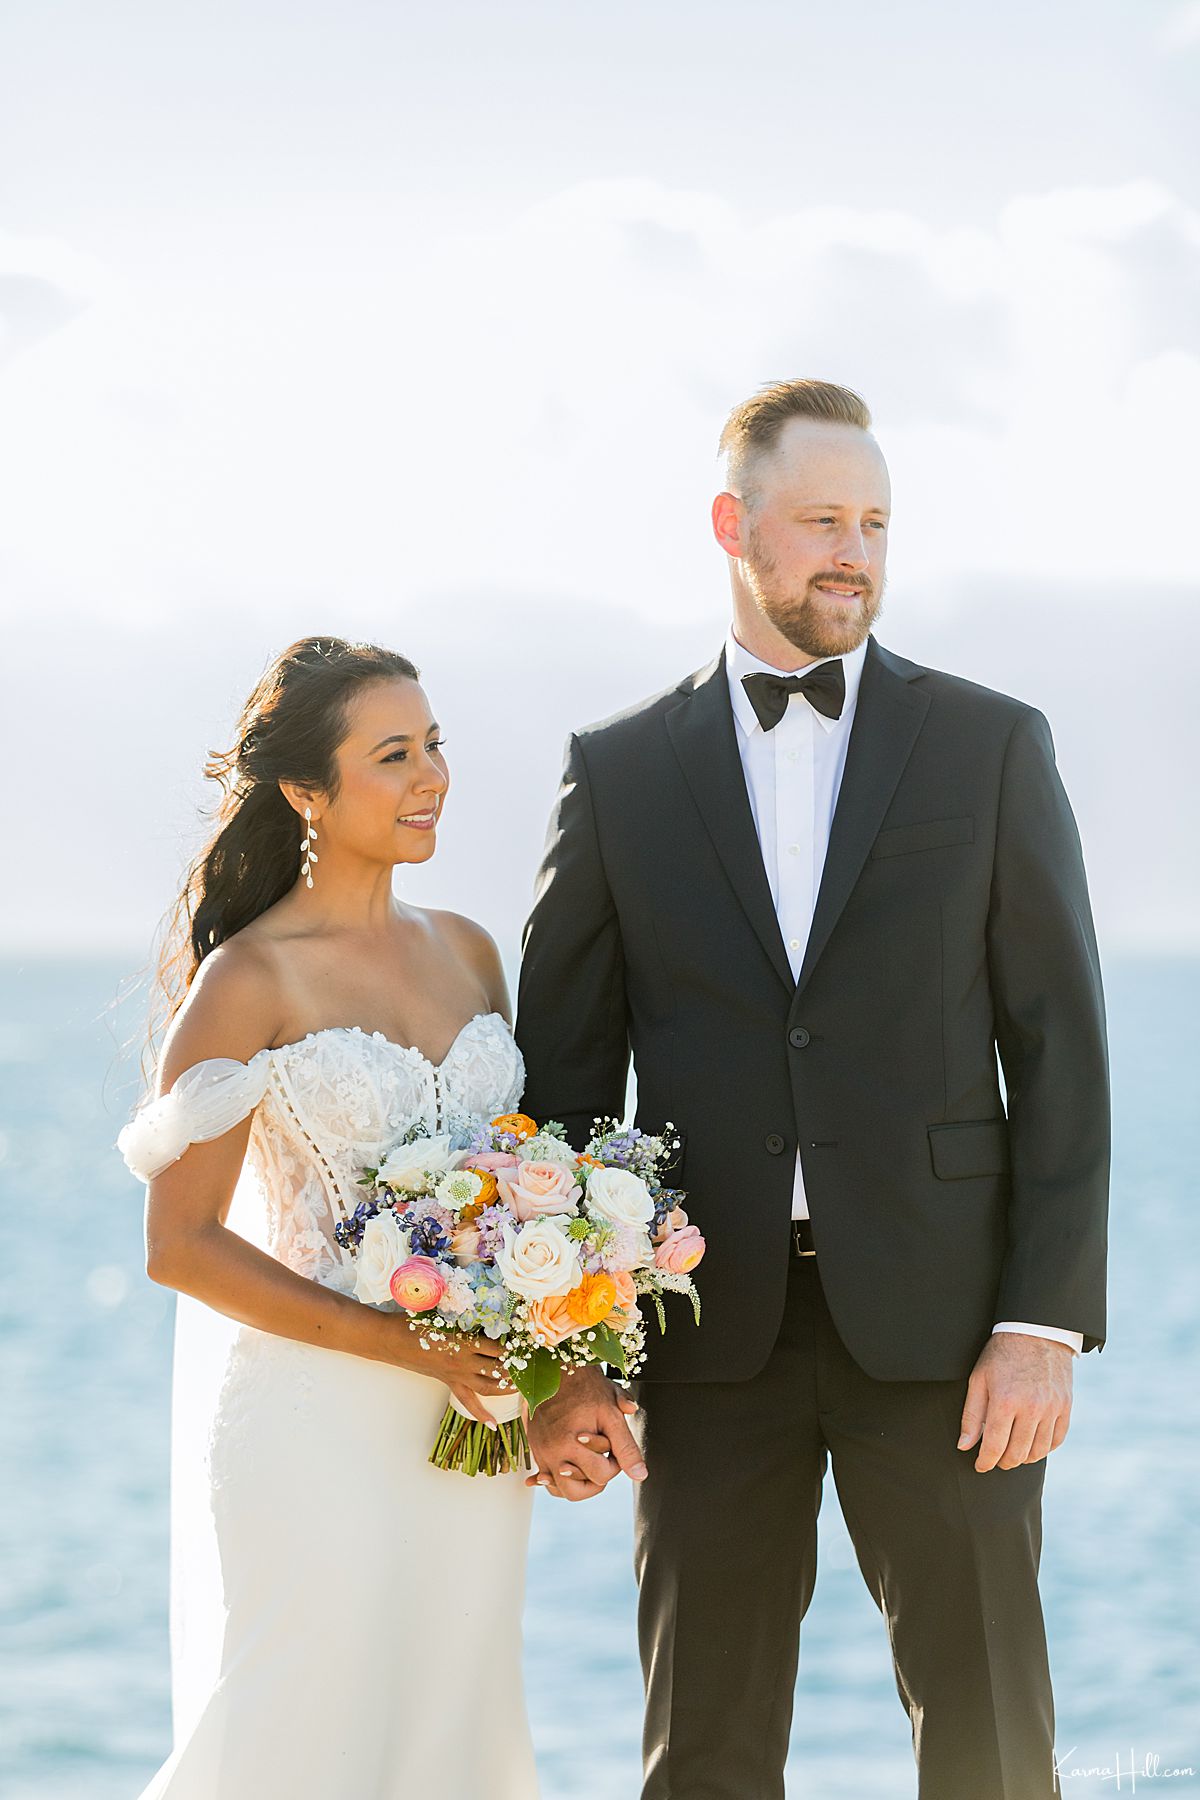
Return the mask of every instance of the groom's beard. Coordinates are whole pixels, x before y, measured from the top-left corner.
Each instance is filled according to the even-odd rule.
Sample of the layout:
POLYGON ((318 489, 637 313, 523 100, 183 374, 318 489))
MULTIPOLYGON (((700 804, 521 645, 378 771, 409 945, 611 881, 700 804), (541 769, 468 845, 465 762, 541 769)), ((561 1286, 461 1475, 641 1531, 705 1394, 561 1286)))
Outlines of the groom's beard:
POLYGON ((758 607, 775 629, 803 654, 820 658, 846 655, 862 644, 882 610, 883 580, 877 593, 868 576, 846 577, 834 571, 822 571, 809 580, 803 593, 790 592, 779 573, 778 567, 764 551, 752 526, 745 556, 741 560, 742 574, 758 607), (862 592, 857 600, 840 600, 819 591, 819 582, 845 587, 858 586, 862 592))

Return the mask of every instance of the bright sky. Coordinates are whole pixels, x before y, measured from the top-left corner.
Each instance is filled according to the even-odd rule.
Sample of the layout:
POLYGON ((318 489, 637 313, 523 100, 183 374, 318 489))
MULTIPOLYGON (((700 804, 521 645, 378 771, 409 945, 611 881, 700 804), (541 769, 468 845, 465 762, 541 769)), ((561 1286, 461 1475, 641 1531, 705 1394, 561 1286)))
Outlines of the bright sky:
MULTIPOLYGON (((1 884, 0 943, 140 943, 168 890, 196 795, 195 774, 270 650, 309 630, 373 634, 418 657, 441 715, 459 710, 461 845, 428 891, 472 911, 463 883, 495 798, 496 728, 519 765, 510 887, 490 922, 512 946, 568 726, 626 703, 708 658, 725 627, 725 575, 707 529, 715 437, 728 406, 766 378, 820 373, 865 393, 892 470, 895 501, 886 643, 1051 705, 1114 942, 1192 942, 1185 871, 1152 862, 1130 877, 1130 843, 1105 840, 1114 780, 1131 781, 1099 708, 1079 695, 1084 668, 1194 640, 1200 537, 1195 528, 1195 421, 1200 411, 1200 223, 1196 147, 1200 5, 1102 0, 966 8, 952 0, 834 6, 609 0, 605 7, 447 0, 435 8, 330 0, 210 0, 205 7, 14 0, 0 29, 0 596, 5 621, 4 730, 36 780, 9 804, 5 836, 23 880, 1 884), (52 671, 77 738, 46 743, 45 684, 52 671), (86 910, 77 906, 79 855, 92 863, 86 910)), ((1145 854, 1176 798, 1156 769, 1145 854)), ((1176 771, 1182 747, 1149 732, 1158 754, 1176 771)))

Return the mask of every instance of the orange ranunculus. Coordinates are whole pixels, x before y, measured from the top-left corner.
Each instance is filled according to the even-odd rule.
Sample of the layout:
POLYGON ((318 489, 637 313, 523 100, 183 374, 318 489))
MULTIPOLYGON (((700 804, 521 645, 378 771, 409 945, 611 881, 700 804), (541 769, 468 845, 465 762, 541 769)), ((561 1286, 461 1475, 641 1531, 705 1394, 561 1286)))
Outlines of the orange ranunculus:
POLYGON ((478 1216, 478 1212, 495 1201, 498 1193, 496 1176, 492 1171, 467 1165, 468 1171, 477 1175, 482 1183, 481 1191, 468 1209, 463 1209, 460 1215, 464 1220, 469 1210, 473 1218, 478 1216))
POLYGON ((617 1300, 617 1289, 612 1276, 603 1272, 584 1275, 580 1283, 566 1295, 566 1304, 571 1317, 582 1327, 587 1328, 597 1325, 607 1318, 617 1300))
POLYGON ((587 1165, 598 1167, 604 1166, 599 1159, 585 1153, 582 1153, 576 1156, 576 1166, 587 1165))
POLYGON ((535 1136, 538 1130, 536 1122, 527 1115, 520 1113, 499 1116, 491 1121, 493 1127, 522 1139, 535 1136))
POLYGON ((559 1295, 530 1301, 527 1310, 528 1327, 536 1343, 552 1349, 582 1328, 568 1310, 568 1296, 559 1295))

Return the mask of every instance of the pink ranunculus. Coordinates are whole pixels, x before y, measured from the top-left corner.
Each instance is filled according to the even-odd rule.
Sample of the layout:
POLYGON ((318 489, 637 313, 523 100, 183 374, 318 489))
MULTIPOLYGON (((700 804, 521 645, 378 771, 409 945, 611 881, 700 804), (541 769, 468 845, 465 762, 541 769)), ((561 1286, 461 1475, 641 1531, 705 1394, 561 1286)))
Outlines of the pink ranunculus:
POLYGON ((438 1305, 447 1288, 447 1277, 434 1261, 424 1255, 409 1258, 394 1271, 389 1284, 392 1297, 403 1309, 413 1313, 429 1311, 438 1305))
POLYGON ((536 1218, 573 1212, 583 1191, 573 1178, 573 1171, 559 1164, 521 1161, 513 1174, 497 1176, 501 1197, 512 1209, 520 1221, 527 1222, 536 1218))
POLYGON ((466 1157, 466 1166, 473 1169, 494 1172, 515 1168, 519 1165, 520 1159, 514 1154, 503 1152, 492 1152, 466 1157))
POLYGON ((481 1239, 481 1234, 477 1225, 467 1224, 454 1229, 450 1242, 450 1250, 456 1262, 461 1265, 466 1265, 476 1260, 481 1239))
POLYGON ((671 1232, 655 1251, 655 1265, 668 1272, 686 1274, 697 1266, 705 1253, 706 1243, 698 1228, 690 1224, 671 1232))

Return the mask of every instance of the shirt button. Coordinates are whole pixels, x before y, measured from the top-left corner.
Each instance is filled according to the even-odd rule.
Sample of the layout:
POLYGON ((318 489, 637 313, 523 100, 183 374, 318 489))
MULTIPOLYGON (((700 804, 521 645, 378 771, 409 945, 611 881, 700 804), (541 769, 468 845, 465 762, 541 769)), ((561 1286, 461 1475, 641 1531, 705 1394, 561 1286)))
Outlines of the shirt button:
POLYGON ((777 1155, 782 1154, 786 1148, 786 1142, 782 1135, 775 1133, 769 1133, 765 1139, 765 1147, 770 1154, 777 1155))
POLYGON ((792 938, 789 942, 789 948, 796 950, 800 948, 800 939, 792 938))
POLYGON ((788 845, 788 853, 794 856, 799 855, 801 850, 801 846, 797 844, 788 845))

